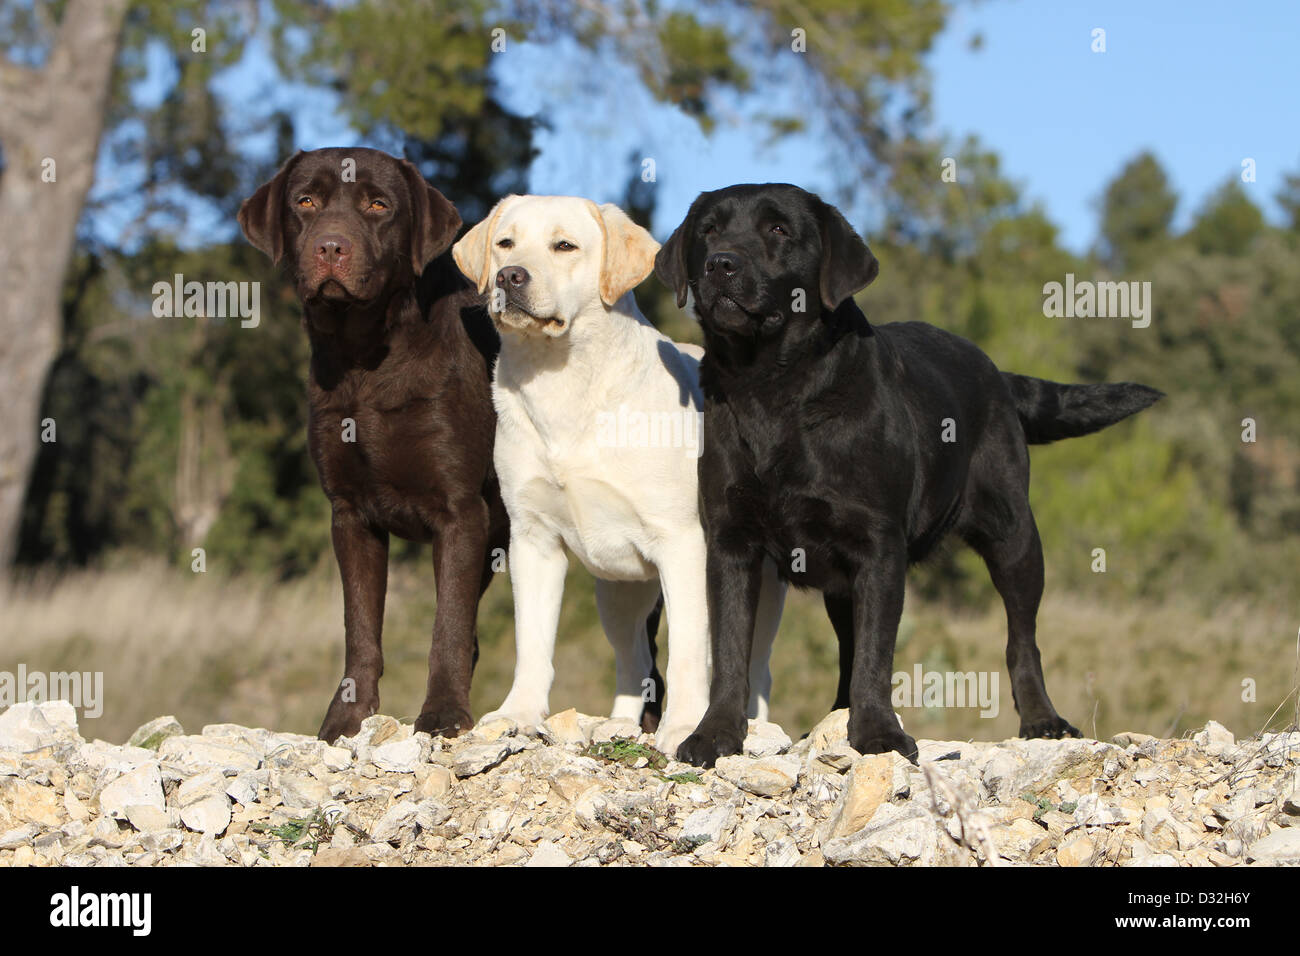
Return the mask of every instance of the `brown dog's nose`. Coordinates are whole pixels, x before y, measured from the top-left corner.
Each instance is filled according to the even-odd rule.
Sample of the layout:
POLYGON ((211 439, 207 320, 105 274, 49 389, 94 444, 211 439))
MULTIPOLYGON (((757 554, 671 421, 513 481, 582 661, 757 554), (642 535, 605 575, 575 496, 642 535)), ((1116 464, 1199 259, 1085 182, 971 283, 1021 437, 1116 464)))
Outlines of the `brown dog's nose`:
POLYGON ((341 234, 324 234, 319 237, 316 246, 316 254, 318 258, 328 263, 347 257, 352 249, 352 242, 341 234))
POLYGON ((734 275, 737 270, 737 258, 733 252, 717 252, 708 256, 706 260, 706 271, 711 272, 719 269, 728 276, 734 275))
POLYGON ((496 286, 503 288, 508 284, 517 287, 522 286, 528 282, 530 277, 526 269, 519 266, 508 266, 498 272, 496 278, 496 286))

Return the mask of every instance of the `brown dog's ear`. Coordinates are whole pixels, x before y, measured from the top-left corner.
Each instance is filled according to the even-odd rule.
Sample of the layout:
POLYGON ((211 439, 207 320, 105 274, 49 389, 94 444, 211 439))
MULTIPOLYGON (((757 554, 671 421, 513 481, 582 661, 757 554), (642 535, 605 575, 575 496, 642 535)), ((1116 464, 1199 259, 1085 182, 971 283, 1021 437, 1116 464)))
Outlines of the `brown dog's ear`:
POLYGON ((429 184, 414 164, 406 160, 400 160, 400 165, 410 191, 413 203, 411 222, 411 258, 413 271, 418 275, 434 259, 448 249, 461 226, 462 221, 457 209, 441 192, 429 184))
POLYGON ((603 240, 602 262, 599 283, 599 292, 603 303, 610 307, 625 294, 641 283, 653 270, 659 245, 645 229, 632 221, 622 209, 609 202, 598 207, 592 202, 592 211, 602 228, 603 240))
POLYGON ((273 264, 277 264, 283 255, 284 241, 282 216, 285 203, 284 191, 289 171, 304 153, 300 150, 287 160, 273 178, 258 188, 253 195, 242 203, 237 218, 242 231, 252 245, 270 257, 273 264))
POLYGON ((518 197, 512 194, 498 201, 489 213, 487 217, 466 233, 452 248, 453 257, 460 271, 468 278, 474 282, 480 295, 488 290, 490 283, 491 246, 490 241, 498 219, 508 202, 518 197))
POLYGON ((822 302, 827 309, 834 310, 847 298, 869 285, 879 273, 879 263, 867 245, 835 207, 822 201, 821 222, 822 259, 820 270, 820 293, 822 302))
POLYGON ((674 291, 677 308, 683 308, 687 302, 689 280, 685 258, 685 247, 693 225, 694 204, 685 219, 672 234, 656 255, 654 266, 656 274, 662 282, 674 291))

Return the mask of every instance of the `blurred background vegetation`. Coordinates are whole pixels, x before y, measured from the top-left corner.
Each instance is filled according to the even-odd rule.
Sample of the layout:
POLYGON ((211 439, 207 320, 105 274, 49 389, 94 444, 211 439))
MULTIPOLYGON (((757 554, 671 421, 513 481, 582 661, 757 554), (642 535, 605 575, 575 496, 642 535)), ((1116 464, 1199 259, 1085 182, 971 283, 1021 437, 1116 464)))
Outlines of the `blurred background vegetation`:
MULTIPOLYGON (((859 298, 873 322, 920 319, 975 340, 1002 368, 1062 381, 1138 380, 1168 393, 1155 409, 1100 435, 1034 450, 1031 497, 1046 549, 1048 587, 1038 629, 1049 684, 1060 711, 1089 733, 1179 733, 1213 716, 1241 734, 1259 729, 1295 685, 1295 579, 1300 560, 1300 455, 1294 410, 1300 400, 1300 169, 1278 199, 1290 221, 1268 223, 1229 169, 1183 230, 1172 228, 1178 197, 1151 152, 1121 162, 1099 203, 1095 246, 1082 256, 1059 245, 1056 225, 1001 171, 998 156, 973 137, 952 143, 930 130, 926 53, 952 9, 939 0, 666 5, 649 2, 205 2, 126 4, 93 189, 62 286, 58 348, 44 386, 40 415, 58 421, 58 441, 38 447, 22 511, 16 563, 0 589, 0 670, 105 670, 108 702, 87 732, 119 741, 146 718, 174 712, 188 728, 227 720, 313 733, 342 665, 342 599, 330 548, 328 508, 305 450, 306 343, 292 291, 265 259, 229 230, 237 206, 301 141, 294 109, 252 110, 222 85, 222 72, 256 44, 279 82, 330 92, 359 142, 412 158, 473 225, 501 194, 528 191, 535 136, 548 116, 513 114, 499 95, 512 66, 492 63, 492 33, 630 64, 645 94, 684 112, 708 134, 726 104, 764 95, 759 80, 799 27, 807 30, 808 52, 795 66, 830 122, 844 179, 835 201, 870 202, 880 215, 865 233, 882 264, 881 278, 859 298), (261 326, 244 331, 231 319, 153 319, 151 287, 172 275, 261 282, 261 326), (1151 281, 1155 313, 1146 330, 1108 319, 1045 319, 1042 285, 1065 277, 1151 281), (206 27, 206 53, 192 53, 194 25, 206 27), (190 571, 194 547, 206 549, 206 573, 190 571), (1243 418, 1255 420, 1258 442, 1242 442, 1243 418), (943 157, 956 158, 957 182, 941 177, 943 157), (1106 549, 1106 573, 1094 572, 1094 548, 1106 549), (1243 700, 1243 680, 1256 682, 1255 701, 1243 700)), ((1001 670, 1005 634, 1001 606, 977 557, 953 547, 913 573, 895 669, 1001 670)), ((773 716, 797 736, 825 713, 835 693, 836 646, 816 595, 792 595, 776 650, 773 716)), ((397 543, 385 628, 385 711, 409 717, 420 700, 435 593, 427 550, 397 543)), ((599 632, 589 576, 570 572, 551 706, 602 713, 612 694, 612 657, 599 632)), ((473 692, 476 714, 500 703, 514 666, 509 586, 498 581, 480 611, 482 654, 473 692)), ((3 0, 0 49, 11 59, 40 64, 68 4, 3 0)), ((973 710, 903 709, 916 736, 1002 738, 1017 729, 1004 673, 1000 716, 982 721, 973 710)), ((676 339, 700 339, 653 277, 636 292, 644 312, 676 339)), ((648 225, 658 197, 633 154, 617 201, 648 225)), ((780 139, 803 129, 803 111, 772 106, 753 135, 780 139)))

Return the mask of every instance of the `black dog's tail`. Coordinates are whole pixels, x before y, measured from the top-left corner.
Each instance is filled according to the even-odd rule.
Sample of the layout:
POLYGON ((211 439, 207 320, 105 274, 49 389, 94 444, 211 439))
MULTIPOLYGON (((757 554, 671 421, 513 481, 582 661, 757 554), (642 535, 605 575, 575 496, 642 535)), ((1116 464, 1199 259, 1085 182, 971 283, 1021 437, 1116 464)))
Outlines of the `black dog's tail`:
POLYGON ((1115 383, 1092 385, 1062 384, 1004 371, 1003 375, 1010 388, 1028 444, 1042 444, 1096 432, 1150 406, 1164 396, 1162 392, 1144 385, 1133 383, 1115 383))

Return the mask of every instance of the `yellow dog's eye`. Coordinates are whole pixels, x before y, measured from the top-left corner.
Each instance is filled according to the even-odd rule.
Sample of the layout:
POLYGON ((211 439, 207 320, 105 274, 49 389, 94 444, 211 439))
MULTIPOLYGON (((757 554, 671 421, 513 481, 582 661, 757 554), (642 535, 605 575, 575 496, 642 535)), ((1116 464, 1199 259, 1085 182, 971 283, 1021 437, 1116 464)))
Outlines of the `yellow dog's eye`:
POLYGON ((499 248, 507 249, 512 248, 514 244, 512 240, 508 238, 503 238, 496 243, 499 248))
POLYGON ((577 250, 577 246, 566 240, 561 240, 553 247, 555 251, 565 252, 577 250))
POLYGON ((310 207, 314 205, 313 200, 308 196, 302 196, 297 201, 297 206, 305 208, 310 207))

